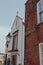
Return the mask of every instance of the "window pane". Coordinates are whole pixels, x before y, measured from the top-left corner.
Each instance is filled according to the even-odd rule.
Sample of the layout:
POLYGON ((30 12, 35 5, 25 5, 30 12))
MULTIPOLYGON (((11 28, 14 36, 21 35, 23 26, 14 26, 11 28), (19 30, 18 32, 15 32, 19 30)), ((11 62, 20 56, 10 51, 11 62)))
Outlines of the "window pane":
POLYGON ((41 3, 38 4, 39 9, 39 13, 41 10, 41 3))
POLYGON ((43 0, 41 3, 41 12, 43 9, 43 0))
POLYGON ((38 4, 39 7, 39 11, 40 13, 43 9, 43 1, 38 4))
POLYGON ((14 50, 18 49, 17 48, 17 36, 15 36, 14 39, 14 50))
POLYGON ((43 22, 43 12, 41 12, 40 15, 40 21, 43 22))

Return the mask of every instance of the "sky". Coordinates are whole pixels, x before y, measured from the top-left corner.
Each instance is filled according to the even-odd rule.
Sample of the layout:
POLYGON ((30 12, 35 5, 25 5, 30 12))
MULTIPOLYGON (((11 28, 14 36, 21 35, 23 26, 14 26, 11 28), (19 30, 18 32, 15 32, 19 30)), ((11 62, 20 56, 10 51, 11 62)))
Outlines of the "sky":
POLYGON ((4 53, 6 40, 5 36, 11 31, 11 27, 14 20, 16 16, 18 10, 19 17, 20 16, 22 18, 26 17, 25 16, 25 4, 26 0, 0 0, 0 53, 4 53))

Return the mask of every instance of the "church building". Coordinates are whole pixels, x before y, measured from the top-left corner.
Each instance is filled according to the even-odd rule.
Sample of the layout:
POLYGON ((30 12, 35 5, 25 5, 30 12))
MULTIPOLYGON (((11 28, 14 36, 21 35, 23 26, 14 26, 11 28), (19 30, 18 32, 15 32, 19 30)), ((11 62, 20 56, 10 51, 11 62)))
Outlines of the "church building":
POLYGON ((5 49, 6 53, 6 65, 8 64, 11 65, 24 65, 24 37, 25 33, 24 35, 25 27, 24 23, 25 24, 23 17, 22 19, 18 14, 17 14, 14 20, 11 28, 11 32, 7 34, 9 35, 6 35, 6 51, 5 49))

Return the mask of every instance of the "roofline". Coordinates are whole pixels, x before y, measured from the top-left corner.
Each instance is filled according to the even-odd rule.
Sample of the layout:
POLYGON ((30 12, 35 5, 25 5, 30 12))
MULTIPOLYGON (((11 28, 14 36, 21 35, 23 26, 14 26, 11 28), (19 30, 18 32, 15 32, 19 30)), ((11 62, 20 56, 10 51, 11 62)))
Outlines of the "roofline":
POLYGON ((6 36, 6 37, 10 37, 12 36, 8 34, 11 34, 9 32, 6 36))
POLYGON ((29 0, 27 0, 25 4, 26 5, 28 1, 29 0))
POLYGON ((19 16, 17 14, 16 17, 20 18, 22 20, 24 19, 19 16))

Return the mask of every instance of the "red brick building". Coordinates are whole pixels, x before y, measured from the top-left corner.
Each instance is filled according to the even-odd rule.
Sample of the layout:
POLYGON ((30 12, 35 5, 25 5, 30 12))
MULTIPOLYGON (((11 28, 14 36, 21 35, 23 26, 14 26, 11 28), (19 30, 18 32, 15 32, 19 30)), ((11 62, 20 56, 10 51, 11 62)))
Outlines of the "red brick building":
POLYGON ((43 1, 41 0, 27 0, 27 2, 25 4, 25 27, 26 25, 25 30, 26 34, 25 41, 25 58, 24 65, 43 65, 43 1))

